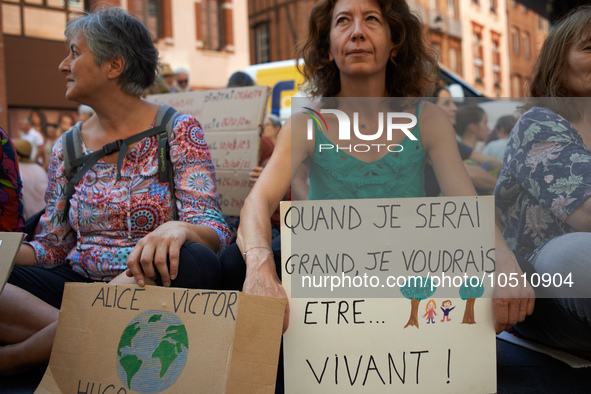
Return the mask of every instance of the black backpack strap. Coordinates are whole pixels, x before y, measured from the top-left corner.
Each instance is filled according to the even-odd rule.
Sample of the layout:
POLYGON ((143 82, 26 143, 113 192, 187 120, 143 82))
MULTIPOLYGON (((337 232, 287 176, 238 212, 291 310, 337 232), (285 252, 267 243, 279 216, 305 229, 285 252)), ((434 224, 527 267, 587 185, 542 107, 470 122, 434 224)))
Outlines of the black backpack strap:
POLYGON ((158 136, 158 166, 159 182, 165 182, 169 177, 168 167, 171 167, 170 155, 169 151, 170 151, 169 141, 176 118, 181 114, 173 108, 166 104, 163 104, 159 110, 156 119, 156 124, 161 125, 166 132, 158 136))
POLYGON ((162 104, 157 114, 155 124, 164 126, 168 130, 172 130, 176 117, 181 114, 173 108, 167 104, 162 104))
POLYGON ((173 213, 173 220, 179 220, 178 210, 176 202, 176 198, 174 180, 174 170, 170 153, 170 140, 174 138, 173 134, 173 130, 176 120, 181 114, 173 108, 166 104, 163 104, 158 113, 156 120, 157 124, 160 124, 164 126, 166 130, 166 135, 162 134, 158 134, 158 170, 160 183, 168 180, 171 197, 171 202, 173 213))
POLYGON ((176 204, 176 196, 174 190, 174 176, 170 153, 169 138, 172 134, 172 130, 176 119, 180 113, 165 103, 159 109, 156 119, 155 127, 132 136, 124 140, 118 140, 105 145, 101 149, 87 155, 83 155, 82 148, 81 130, 78 124, 69 131, 63 134, 62 138, 66 176, 69 181, 66 191, 66 203, 64 211, 64 220, 70 208, 70 200, 75 191, 75 187, 85 174, 103 157, 113 153, 119 151, 117 162, 118 168, 117 181, 121 180, 121 169, 123 160, 128 150, 129 145, 154 135, 158 135, 158 164, 159 180, 165 183, 168 179, 171 195, 174 220, 178 220, 178 210, 176 204))
POLYGON ((70 129, 61 135, 63 150, 65 174, 68 181, 66 189, 65 199, 64 214, 61 221, 65 222, 67 218, 70 206, 70 200, 74 193, 74 186, 71 181, 75 176, 80 166, 75 164, 79 158, 83 156, 80 124, 78 122, 70 129))
POLYGON ((77 171, 76 166, 72 164, 78 158, 83 156, 80 124, 78 122, 69 130, 62 134, 61 140, 62 140, 64 160, 65 172, 66 178, 69 180, 73 178, 77 171))

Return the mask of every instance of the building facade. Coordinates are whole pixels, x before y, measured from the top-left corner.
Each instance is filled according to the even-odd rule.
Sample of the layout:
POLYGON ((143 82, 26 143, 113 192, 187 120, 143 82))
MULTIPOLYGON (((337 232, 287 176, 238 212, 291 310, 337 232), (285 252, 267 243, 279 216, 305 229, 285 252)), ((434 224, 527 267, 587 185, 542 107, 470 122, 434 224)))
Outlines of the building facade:
POLYGON ((507 17, 506 4, 504 0, 460 0, 461 5, 464 37, 462 43, 463 63, 464 71, 463 76, 465 80, 490 97, 510 97, 510 62, 508 52, 507 27, 507 17))
POLYGON ((257 64, 292 59, 296 57, 295 49, 298 42, 307 36, 310 12, 314 5, 315 0, 248 0, 248 15, 250 35, 250 59, 252 64, 257 64))
POLYGON ((423 21, 425 38, 437 55, 439 63, 443 65, 459 76, 463 76, 462 51, 462 42, 463 34, 462 25, 460 19, 460 0, 415 0, 413 5, 417 13, 423 21))
POLYGON ((247 0, 145 0, 0 0, 3 48, 4 64, 0 56, 0 101, 1 111, 0 125, 14 135, 18 127, 18 119, 29 114, 32 109, 41 110, 47 122, 57 123, 64 114, 72 117, 78 104, 65 100, 65 79, 58 69, 60 63, 67 54, 63 33, 69 15, 73 12, 93 9, 97 6, 121 6, 137 16, 151 31, 160 54, 161 61, 167 63, 174 69, 182 67, 188 70, 190 75, 190 84, 193 89, 224 88, 230 75, 250 64, 247 0), (3 89, 2 77, 7 81, 3 89))
POLYGON ((65 80, 57 68, 67 53, 63 33, 69 13, 83 10, 84 4, 80 2, 53 0, 24 1, 14 0, 3 0, 1 3, 3 46, 1 51, 4 58, 4 69, 1 76, 6 82, 4 86, 0 85, 0 96, 6 99, 2 106, 2 119, 0 125, 14 136, 18 128, 19 118, 30 115, 32 109, 47 108, 50 112, 44 113, 45 117, 41 122, 48 120, 53 123, 57 123, 59 118, 67 115, 74 116, 76 105, 65 100, 65 80))
POLYGON ((522 97, 527 96, 527 92, 529 80, 535 65, 536 58, 543 43, 548 34, 549 28, 549 23, 547 19, 527 8, 522 4, 514 0, 507 0, 508 35, 509 47, 509 54, 511 67, 510 72, 510 85, 512 97, 522 97))

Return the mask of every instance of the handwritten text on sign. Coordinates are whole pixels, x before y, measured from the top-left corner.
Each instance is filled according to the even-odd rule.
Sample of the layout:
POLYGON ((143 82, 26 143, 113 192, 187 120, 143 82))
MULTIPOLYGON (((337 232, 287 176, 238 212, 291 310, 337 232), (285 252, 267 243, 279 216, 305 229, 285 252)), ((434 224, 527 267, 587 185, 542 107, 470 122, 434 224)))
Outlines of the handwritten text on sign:
POLYGON ((495 339, 491 295, 492 289, 478 281, 452 281, 494 271, 494 202, 490 197, 456 197, 452 198, 417 198, 382 200, 349 200, 282 203, 282 280, 290 301, 290 326, 284 337, 285 393, 326 393, 435 392, 444 393, 496 391, 495 339), (445 275, 450 277, 449 283, 433 285, 436 277, 440 278, 445 275))
POLYGON ((494 243, 482 233, 493 235, 494 223, 490 214, 490 198, 475 197, 465 201, 458 199, 447 200, 435 199, 398 199, 393 202, 381 200, 364 200, 363 204, 345 201, 315 202, 293 204, 287 208, 283 223, 291 240, 291 249, 289 255, 285 256, 284 271, 292 277, 293 296, 345 296, 403 297, 393 286, 402 282, 397 277, 424 277, 439 287, 438 297, 455 297, 463 279, 474 277, 481 279, 495 270, 494 243), (351 282, 351 286, 334 286, 337 277, 347 284, 351 282), (316 241, 327 238, 336 242, 328 243, 316 241), (440 286, 450 282, 452 286, 440 286))
POLYGON ((266 392, 259 387, 272 387, 276 371, 282 322, 285 306, 282 300, 231 292, 209 290, 98 284, 69 284, 65 289, 55 340, 48 369, 38 389, 38 393, 114 393, 183 392, 232 393, 245 392, 234 388, 234 380, 247 387, 253 387, 252 392, 266 392), (256 355, 250 351, 250 346, 257 349, 256 355), (245 350, 235 353, 234 348, 245 350))
POLYGON ((167 103, 182 113, 193 115, 200 123, 204 131, 205 135, 216 170, 218 194, 223 195, 228 204, 222 204, 222 209, 225 215, 239 215, 245 197, 250 189, 248 182, 248 176, 250 169, 258 165, 259 151, 259 128, 263 121, 268 94, 268 87, 260 86, 251 87, 154 95, 147 98, 158 104, 167 103), (218 182, 222 180, 227 180, 229 177, 243 181, 237 185, 232 182, 218 182), (217 173, 221 170, 232 171, 221 176, 217 173))

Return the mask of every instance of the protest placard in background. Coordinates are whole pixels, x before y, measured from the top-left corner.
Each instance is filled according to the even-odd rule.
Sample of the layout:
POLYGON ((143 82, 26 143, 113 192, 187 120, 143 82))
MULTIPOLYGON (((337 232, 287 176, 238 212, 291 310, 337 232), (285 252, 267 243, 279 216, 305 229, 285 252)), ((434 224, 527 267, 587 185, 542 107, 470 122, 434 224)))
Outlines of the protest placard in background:
POLYGON ((201 123, 215 166, 218 191, 223 212, 227 215, 238 215, 245 199, 251 188, 248 179, 248 174, 251 168, 258 165, 259 151, 259 132, 264 119, 269 92, 269 88, 265 86, 248 87, 203 91, 197 91, 169 94, 150 95, 147 99, 158 104, 167 103, 182 113, 192 115, 201 123))
POLYGON ((284 339, 285 393, 413 393, 420 392, 453 393, 496 393, 496 361, 494 320, 492 299, 494 262, 494 201, 492 197, 443 197, 439 198, 418 198, 282 202, 282 280, 290 302, 290 323, 284 339), (412 282, 411 277, 425 278, 424 286, 412 282))
POLYGON ((171 288, 110 285, 100 283, 90 284, 67 283, 65 289, 56 336, 48 368, 36 393, 180 393, 274 393, 285 304, 285 300, 233 292, 171 288))
POLYGON ((1 293, 12 270, 14 259, 21 245, 24 235, 23 233, 11 232, 0 232, 0 293, 1 293))

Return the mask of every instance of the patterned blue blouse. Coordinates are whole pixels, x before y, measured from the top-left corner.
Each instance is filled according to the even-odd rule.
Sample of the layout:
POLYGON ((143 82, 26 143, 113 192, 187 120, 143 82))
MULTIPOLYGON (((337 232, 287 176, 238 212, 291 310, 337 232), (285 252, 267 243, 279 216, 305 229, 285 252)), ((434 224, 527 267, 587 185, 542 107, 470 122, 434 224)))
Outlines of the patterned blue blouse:
POLYGON ((510 135, 499 180, 495 190, 496 205, 500 208, 505 225, 504 236, 509 246, 515 253, 531 260, 542 246, 555 237, 574 231, 565 221, 568 216, 591 196, 591 151, 584 143, 580 135, 567 120, 550 110, 538 107, 534 107, 521 116, 510 135))

